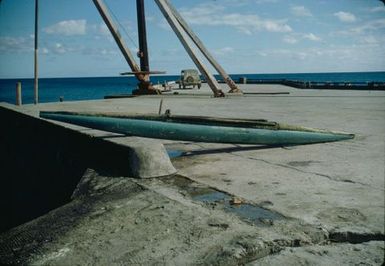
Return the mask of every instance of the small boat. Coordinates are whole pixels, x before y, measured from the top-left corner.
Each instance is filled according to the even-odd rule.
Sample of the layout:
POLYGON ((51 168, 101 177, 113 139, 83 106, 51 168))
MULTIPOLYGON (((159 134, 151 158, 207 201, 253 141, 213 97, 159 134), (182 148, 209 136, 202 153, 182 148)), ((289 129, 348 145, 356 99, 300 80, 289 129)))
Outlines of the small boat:
POLYGON ((130 115, 118 113, 89 113, 67 112, 53 112, 41 111, 40 117, 100 130, 128 135, 161 139, 218 143, 254 144, 273 145, 296 145, 328 142, 345 140, 354 138, 354 134, 301 127, 282 124, 265 120, 238 119, 228 118, 220 118, 200 116, 183 116, 167 114, 163 115, 142 115, 134 114, 130 115))

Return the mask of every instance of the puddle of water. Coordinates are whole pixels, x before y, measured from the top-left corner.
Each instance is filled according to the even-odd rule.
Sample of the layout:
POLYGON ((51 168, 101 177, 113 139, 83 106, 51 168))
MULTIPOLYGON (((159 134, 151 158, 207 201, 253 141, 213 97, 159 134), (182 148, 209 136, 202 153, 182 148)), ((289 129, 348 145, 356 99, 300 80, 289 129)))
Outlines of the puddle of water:
POLYGON ((196 195, 191 195, 193 200, 199 201, 207 203, 211 203, 224 201, 228 201, 232 198, 229 195, 222 192, 216 191, 212 189, 210 189, 210 192, 199 191, 202 192, 196 195))
POLYGON ((229 202, 225 202, 225 210, 227 211, 235 214, 241 218, 245 219, 257 225, 272 225, 275 220, 281 220, 285 218, 280 214, 260 207, 246 203, 238 205, 232 205, 231 206, 229 202))
POLYGON ((254 205, 247 203, 242 203, 234 205, 230 203, 233 197, 229 194, 206 186, 199 186, 193 181, 187 178, 180 176, 175 176, 166 178, 162 181, 171 185, 175 186, 188 193, 192 200, 202 202, 206 204, 215 204, 217 207, 222 208, 226 212, 232 213, 238 216, 240 219, 245 220, 259 226, 266 226, 273 225, 273 221, 285 219, 284 216, 276 212, 254 205))
POLYGON ((170 159, 175 158, 177 158, 183 156, 185 152, 184 151, 176 150, 167 150, 168 156, 169 154, 170 159))
POLYGON ((261 226, 266 225, 273 225, 274 220, 280 220, 285 218, 280 214, 261 207, 246 203, 244 203, 233 205, 229 203, 232 198, 229 194, 215 190, 211 188, 196 188, 192 194, 188 191, 193 200, 202 202, 207 203, 217 203, 219 206, 223 204, 224 210, 227 212, 232 213, 236 215, 242 219, 253 223, 253 224, 261 226))

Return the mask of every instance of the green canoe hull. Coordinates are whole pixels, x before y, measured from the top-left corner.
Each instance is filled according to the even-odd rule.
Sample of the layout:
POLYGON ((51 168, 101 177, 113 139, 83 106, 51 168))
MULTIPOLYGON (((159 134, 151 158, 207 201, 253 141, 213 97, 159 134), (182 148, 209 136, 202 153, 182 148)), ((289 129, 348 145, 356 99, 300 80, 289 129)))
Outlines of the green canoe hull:
MULTIPOLYGON (((57 112, 41 112, 40 117, 68 123, 90 128, 95 129, 128 135, 161 139, 202 142, 219 143, 253 144, 274 145, 294 145, 318 143, 337 141, 351 139, 355 136, 352 134, 315 130, 289 126, 278 128, 276 122, 273 127, 266 122, 262 122, 262 126, 258 125, 254 126, 249 125, 245 126, 239 126, 239 123, 220 125, 217 122, 210 126, 210 121, 204 123, 170 122, 168 118, 160 119, 153 119, 141 117, 121 117, 94 115, 86 115, 57 112)), ((252 121, 250 120, 238 120, 241 121, 252 121)))

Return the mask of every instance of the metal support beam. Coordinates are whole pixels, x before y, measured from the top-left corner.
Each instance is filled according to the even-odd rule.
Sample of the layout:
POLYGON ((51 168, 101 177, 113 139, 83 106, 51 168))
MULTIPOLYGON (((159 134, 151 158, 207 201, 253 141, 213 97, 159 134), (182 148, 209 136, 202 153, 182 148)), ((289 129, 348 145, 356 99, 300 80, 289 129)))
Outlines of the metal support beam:
POLYGON ((225 94, 220 90, 220 86, 215 78, 197 56, 195 52, 190 44, 187 40, 183 33, 184 31, 183 27, 180 24, 178 20, 174 15, 171 9, 168 4, 165 0, 155 0, 156 3, 165 17, 168 22, 189 55, 201 73, 206 79, 211 89, 214 93, 214 97, 221 97, 225 94))
POLYGON ((230 88, 230 93, 242 93, 242 92, 231 78, 222 67, 215 59, 211 54, 206 48, 203 43, 199 38, 192 30, 188 25, 187 23, 179 13, 169 1, 170 0, 165 0, 167 3, 173 14, 176 18, 185 31, 193 41, 198 48, 199 48, 202 53, 218 72, 219 73, 230 88))
POLYGON ((39 12, 39 6, 38 8, 39 1, 37 0, 35 0, 35 19, 34 46, 34 104, 38 104, 39 100, 38 87, 38 32, 39 12))
POLYGON ((139 50, 138 55, 140 59, 140 65, 141 71, 150 71, 149 66, 149 60, 147 42, 146 25, 144 0, 138 0, 136 1, 137 5, 137 22, 138 26, 139 44, 139 50))

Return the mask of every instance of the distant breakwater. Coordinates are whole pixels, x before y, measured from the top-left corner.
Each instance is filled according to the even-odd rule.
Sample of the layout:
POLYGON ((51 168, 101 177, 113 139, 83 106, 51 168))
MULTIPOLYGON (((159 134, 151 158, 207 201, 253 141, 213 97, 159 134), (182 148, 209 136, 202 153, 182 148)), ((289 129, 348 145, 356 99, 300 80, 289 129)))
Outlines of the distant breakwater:
MULTIPOLYGON (((284 85, 300 89, 319 89, 342 90, 385 90, 385 82, 341 82, 319 81, 314 82, 312 81, 290 80, 284 79, 249 79, 245 77, 242 77, 234 81, 239 84, 275 84, 284 85)), ((222 80, 219 80, 220 83, 226 83, 222 80)))

